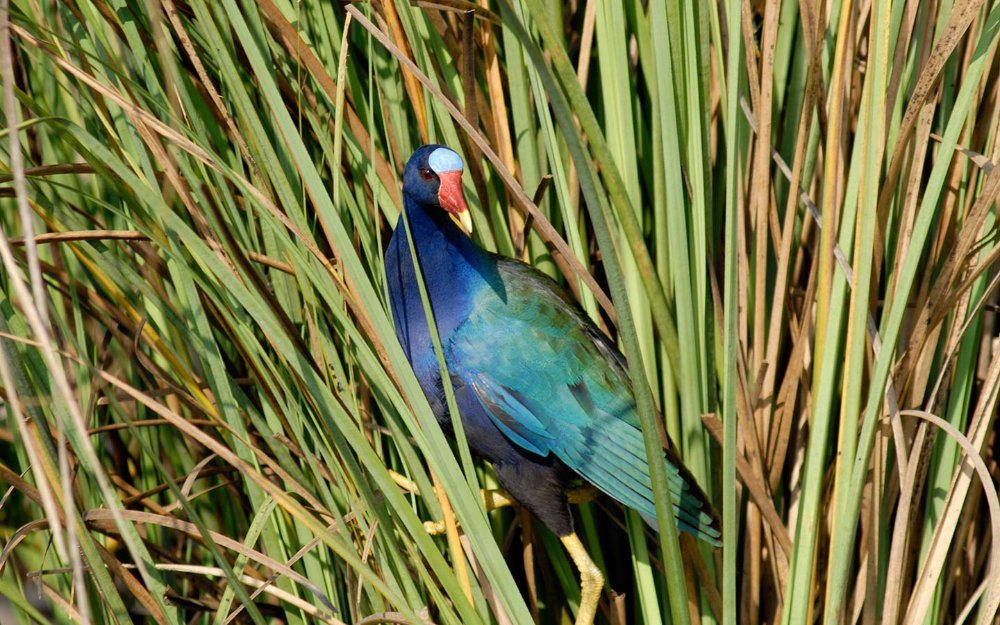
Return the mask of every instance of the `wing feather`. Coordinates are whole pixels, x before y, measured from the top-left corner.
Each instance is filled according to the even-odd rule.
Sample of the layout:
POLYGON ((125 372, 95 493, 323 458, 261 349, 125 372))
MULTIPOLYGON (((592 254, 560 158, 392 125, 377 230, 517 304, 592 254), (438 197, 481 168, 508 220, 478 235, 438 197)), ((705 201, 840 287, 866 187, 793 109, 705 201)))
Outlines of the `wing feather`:
MULTIPOLYGON (((481 406, 494 423, 514 443, 531 452, 544 456, 550 453, 608 495, 643 515, 648 520, 655 520, 652 484, 630 382, 620 353, 551 280, 523 264, 510 260, 498 263, 504 286, 502 295, 487 290, 476 303, 468 320, 456 329, 449 344, 452 374, 460 376, 472 387, 481 406)), ((701 492, 688 484, 689 477, 668 458, 669 486, 679 527, 714 544, 719 536, 713 517, 704 510, 701 492)))

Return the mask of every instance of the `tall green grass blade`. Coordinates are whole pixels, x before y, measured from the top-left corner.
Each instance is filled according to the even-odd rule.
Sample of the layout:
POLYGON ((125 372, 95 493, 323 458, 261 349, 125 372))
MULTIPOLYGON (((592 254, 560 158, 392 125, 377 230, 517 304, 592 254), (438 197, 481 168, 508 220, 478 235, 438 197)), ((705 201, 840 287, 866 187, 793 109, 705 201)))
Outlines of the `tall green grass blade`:
MULTIPOLYGON (((723 548, 722 577, 723 608, 722 623, 732 625, 738 622, 737 582, 737 513, 736 463, 737 455, 737 336, 737 293, 739 278, 737 271, 737 214, 740 197, 741 170, 740 152, 736 149, 728 149, 726 153, 726 185, 724 285, 723 339, 721 382, 721 403, 724 428, 722 479, 723 548)), ((739 99, 743 61, 743 50, 739 38, 731 40, 726 60, 727 82, 726 134, 732 146, 741 145, 740 136, 742 117, 739 113, 739 99)), ((740 21, 741 3, 736 0, 730 0, 727 4, 726 20, 731 33, 740 21)))

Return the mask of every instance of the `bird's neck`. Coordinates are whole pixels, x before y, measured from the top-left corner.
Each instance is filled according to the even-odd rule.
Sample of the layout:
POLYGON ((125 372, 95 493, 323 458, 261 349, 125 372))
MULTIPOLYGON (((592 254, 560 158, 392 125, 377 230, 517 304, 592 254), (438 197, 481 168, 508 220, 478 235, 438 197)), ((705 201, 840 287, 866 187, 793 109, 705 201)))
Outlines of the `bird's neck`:
POLYGON ((396 231, 403 235, 400 244, 407 256, 410 245, 406 239, 404 223, 408 224, 424 278, 432 298, 437 294, 446 292, 469 293, 496 281, 496 264, 492 256, 480 248, 459 228, 446 211, 438 207, 427 208, 413 200, 406 198, 405 204, 406 222, 402 214, 396 231))

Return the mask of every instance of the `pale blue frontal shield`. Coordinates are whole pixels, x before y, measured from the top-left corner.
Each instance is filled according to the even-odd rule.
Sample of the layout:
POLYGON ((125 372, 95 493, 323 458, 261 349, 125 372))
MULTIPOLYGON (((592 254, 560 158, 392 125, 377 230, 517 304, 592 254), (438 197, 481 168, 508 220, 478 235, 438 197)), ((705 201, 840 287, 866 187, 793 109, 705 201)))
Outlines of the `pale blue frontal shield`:
POLYGON ((445 147, 440 147, 431 153, 428 159, 429 166, 438 174, 455 171, 463 171, 464 165, 460 156, 454 151, 445 147))

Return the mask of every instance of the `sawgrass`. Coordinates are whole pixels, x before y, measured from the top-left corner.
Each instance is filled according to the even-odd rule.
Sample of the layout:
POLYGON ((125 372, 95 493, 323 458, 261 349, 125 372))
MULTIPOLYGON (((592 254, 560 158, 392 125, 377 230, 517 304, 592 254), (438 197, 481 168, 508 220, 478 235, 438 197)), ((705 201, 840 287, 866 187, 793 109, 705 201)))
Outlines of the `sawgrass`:
POLYGON ((580 601, 577 572, 554 536, 516 508, 484 512, 477 489, 496 485, 489 468, 442 434, 396 342, 386 307, 381 254, 400 212, 399 172, 412 150, 426 142, 449 143, 466 158, 465 189, 481 245, 526 260, 563 281, 588 313, 618 339, 632 370, 661 510, 670 505, 657 449, 664 431, 722 513, 724 548, 715 550, 675 533, 670 515, 661 515, 659 535, 606 498, 576 508, 578 533, 609 579, 597 620, 612 623, 991 623, 1000 603, 1000 518, 993 447, 1000 369, 996 336, 1000 130, 999 3, 984 0, 872 2, 490 2, 336 4, 311 0, 3 0, 0 8, 0 80, 4 122, 0 127, 0 483, 0 595, 16 622, 312 623, 570 623, 580 601), (431 538, 422 525, 444 519, 446 535, 431 538), (389 470, 413 480, 404 490, 389 470))

